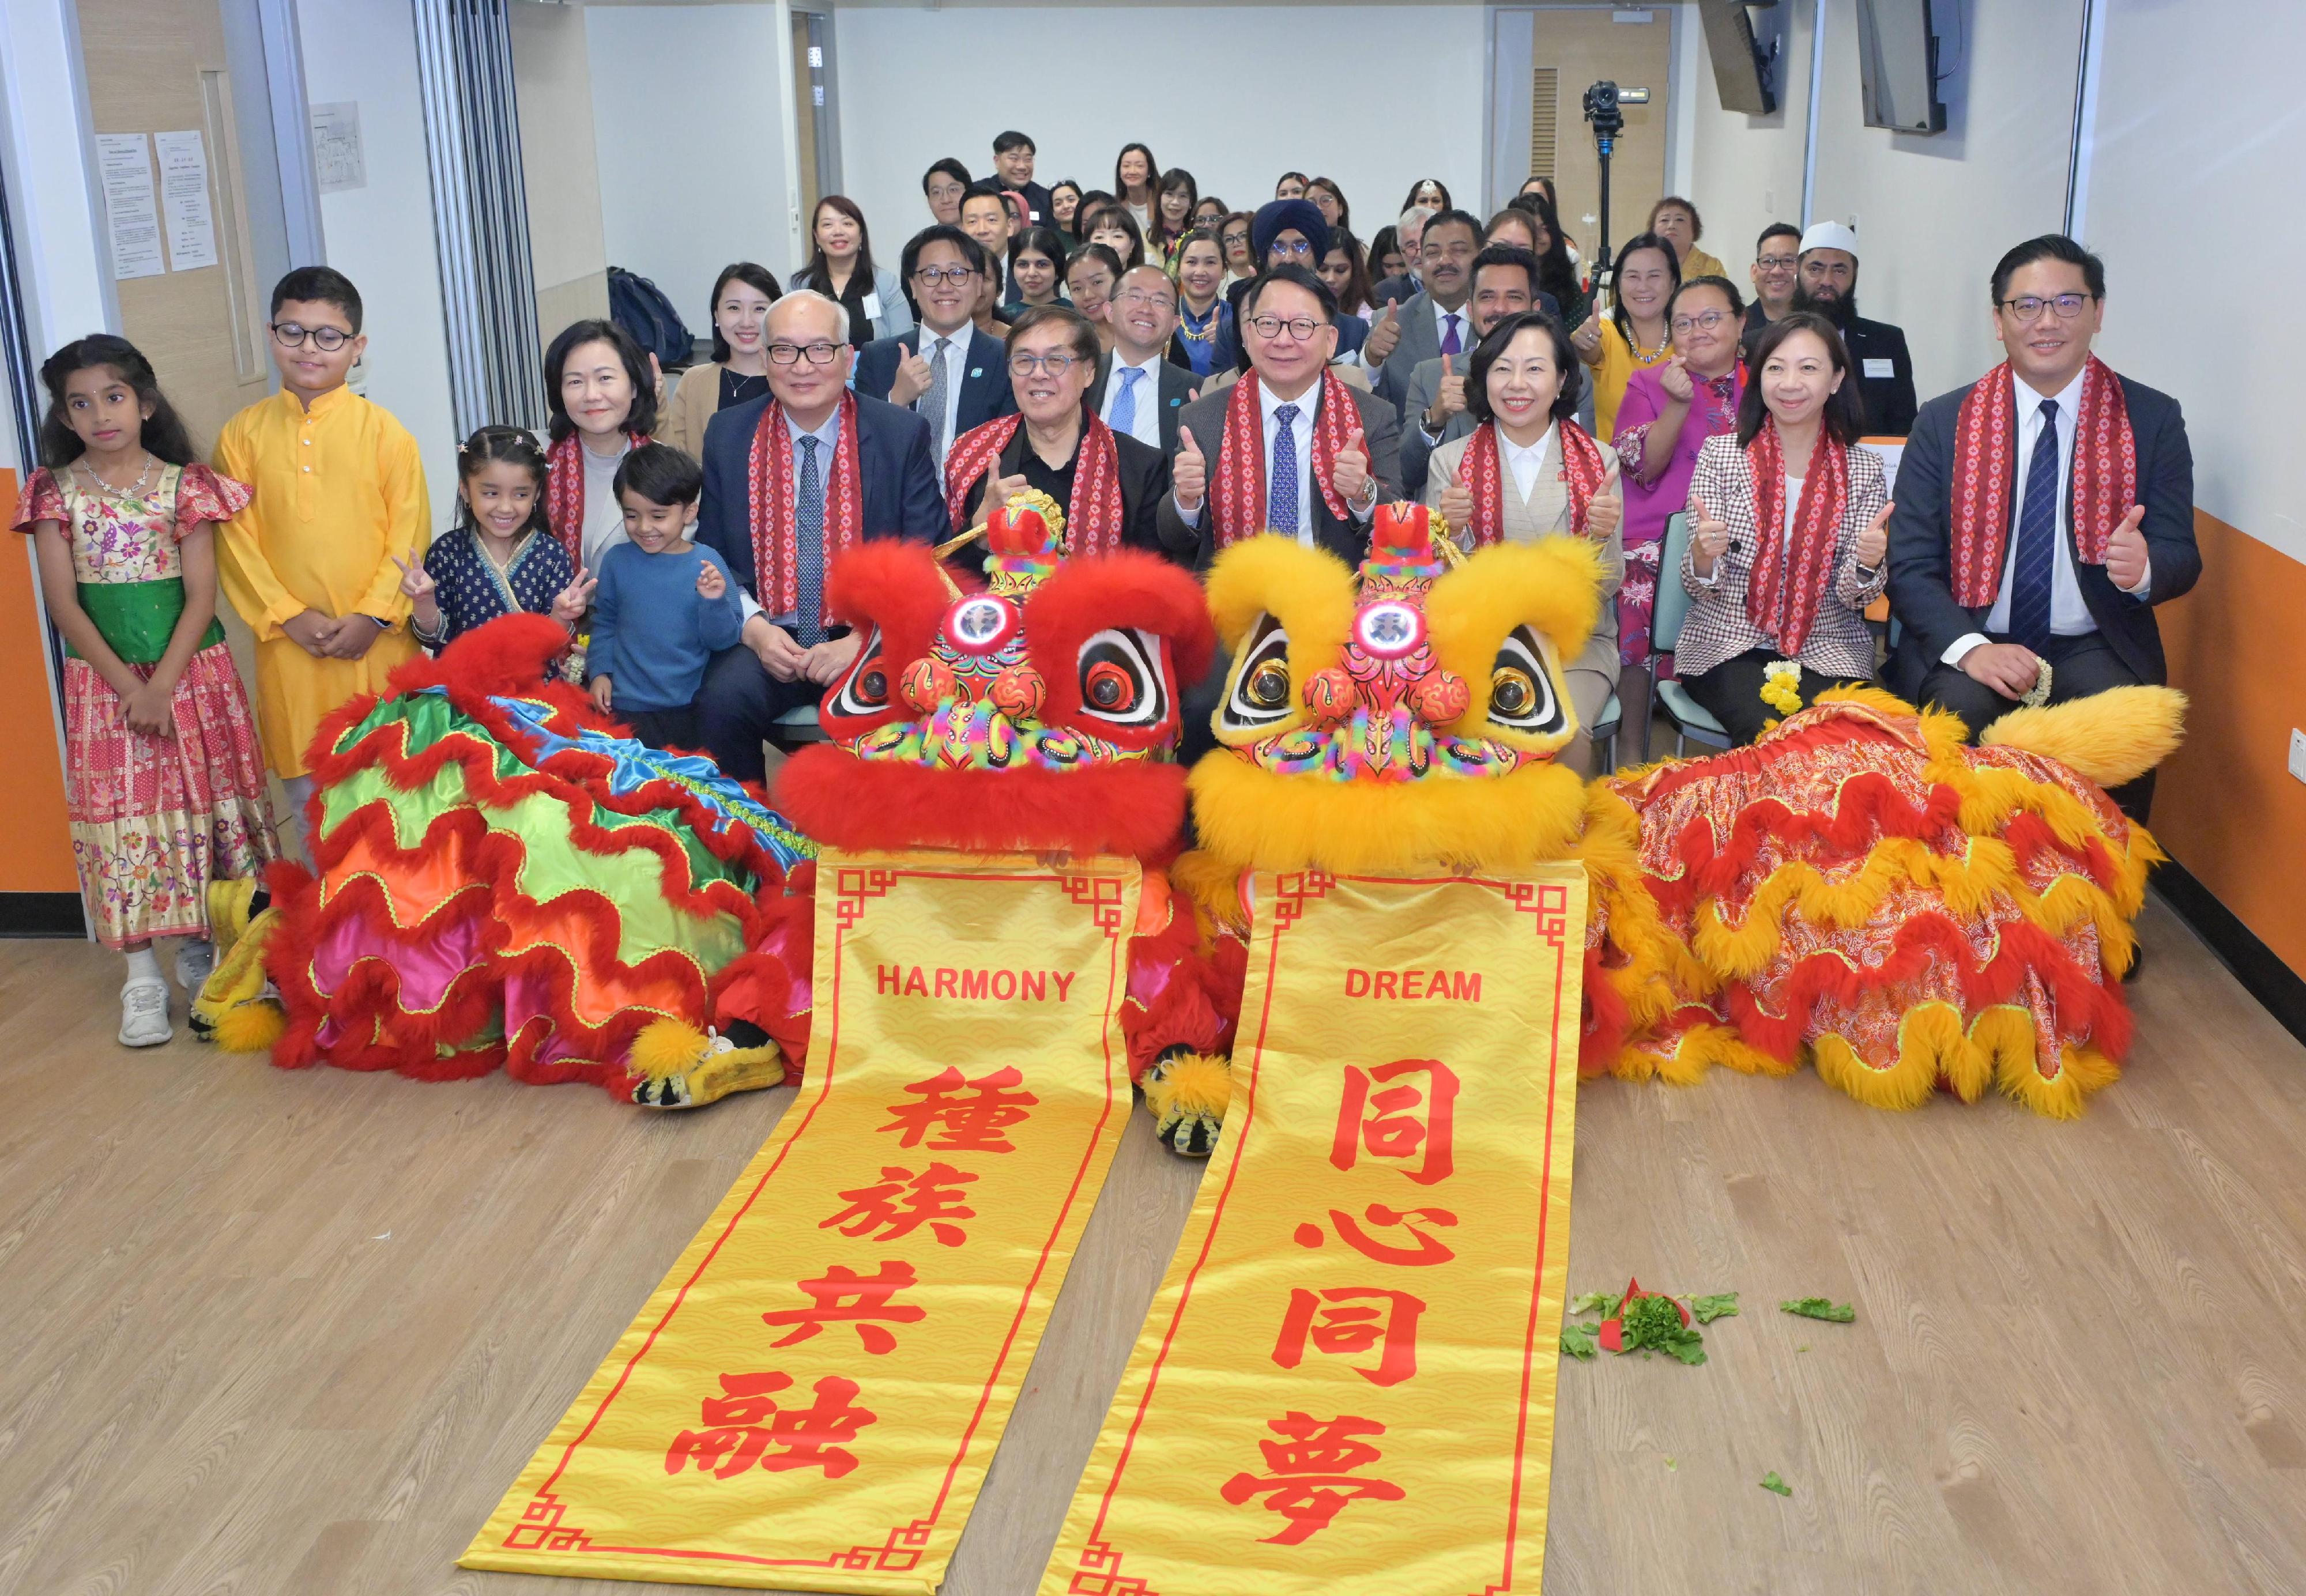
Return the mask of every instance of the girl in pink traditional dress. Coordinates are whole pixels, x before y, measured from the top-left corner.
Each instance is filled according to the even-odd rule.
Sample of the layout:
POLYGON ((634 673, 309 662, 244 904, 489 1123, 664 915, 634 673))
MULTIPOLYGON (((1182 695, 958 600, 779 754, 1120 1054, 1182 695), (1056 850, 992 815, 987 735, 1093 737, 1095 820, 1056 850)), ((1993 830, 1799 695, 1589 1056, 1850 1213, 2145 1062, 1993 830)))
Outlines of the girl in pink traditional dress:
POLYGON ((276 855, 262 761, 246 698, 216 614, 217 572, 210 529, 247 505, 252 491, 194 461, 188 437, 144 356, 124 338, 96 334, 62 348, 41 369, 51 402, 39 438, 45 465, 25 482, 13 526, 33 534, 47 609, 66 641, 64 683, 71 827, 87 911, 102 943, 127 955, 119 1041, 132 1047, 170 1040, 168 989, 151 944, 156 937, 184 937, 175 972, 191 996, 213 962, 207 940, 206 888, 211 880, 251 875, 276 855))

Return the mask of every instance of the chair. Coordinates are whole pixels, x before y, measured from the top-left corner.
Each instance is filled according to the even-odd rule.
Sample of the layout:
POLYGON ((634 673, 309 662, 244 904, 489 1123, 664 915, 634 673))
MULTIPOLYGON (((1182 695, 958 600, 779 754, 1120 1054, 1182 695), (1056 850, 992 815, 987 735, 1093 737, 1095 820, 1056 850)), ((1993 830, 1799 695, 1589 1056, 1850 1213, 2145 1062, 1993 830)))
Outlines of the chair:
POLYGON ((787 711, 778 716, 773 724, 770 739, 778 747, 787 749, 803 744, 827 740, 819 722, 818 705, 812 702, 787 711))
POLYGON ((1622 710, 1618 695, 1613 692, 1601 711, 1594 724, 1588 729, 1591 741, 1596 752, 1594 764, 1595 773, 1605 775, 1617 769, 1618 739, 1622 718, 1622 710))
MULTIPOLYGON (((1657 655, 1674 651, 1691 602, 1678 573, 1693 533, 1687 512, 1678 512, 1669 518, 1663 537, 1651 631, 1652 667, 1654 673, 1657 655)), ((1676 729, 1676 756, 1684 755, 1688 740, 1723 750, 1730 747, 1730 738, 1713 715, 1693 699, 1678 680, 1658 680, 1655 694, 1676 729)))

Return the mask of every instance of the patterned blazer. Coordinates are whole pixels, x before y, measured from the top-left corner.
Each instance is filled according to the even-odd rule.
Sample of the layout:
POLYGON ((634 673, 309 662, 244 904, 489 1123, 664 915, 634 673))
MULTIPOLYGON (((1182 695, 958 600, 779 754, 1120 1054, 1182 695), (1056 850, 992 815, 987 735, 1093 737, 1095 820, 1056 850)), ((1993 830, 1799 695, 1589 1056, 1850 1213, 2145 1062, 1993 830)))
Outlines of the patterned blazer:
MULTIPOLYGON (((1689 510, 1695 519, 1701 503, 1729 526, 1732 546, 1720 557, 1710 577, 1698 577, 1694 568, 1695 539, 1684 553, 1679 577, 1694 601, 1675 651, 1678 673, 1686 679, 1755 648, 1776 649, 1775 642, 1754 625, 1746 612, 1748 581, 1759 545, 1754 480, 1747 457, 1734 432, 1709 437, 1702 446, 1691 482, 1689 510)), ((1799 661, 1819 674, 1853 680, 1871 679, 1875 673, 1875 644, 1862 611, 1883 589, 1887 576, 1886 555, 1877 568, 1862 572, 1856 559, 1856 541, 1889 500, 1879 456, 1860 444, 1849 449, 1849 488, 1840 528, 1832 592, 1822 602, 1803 647, 1799 661)))

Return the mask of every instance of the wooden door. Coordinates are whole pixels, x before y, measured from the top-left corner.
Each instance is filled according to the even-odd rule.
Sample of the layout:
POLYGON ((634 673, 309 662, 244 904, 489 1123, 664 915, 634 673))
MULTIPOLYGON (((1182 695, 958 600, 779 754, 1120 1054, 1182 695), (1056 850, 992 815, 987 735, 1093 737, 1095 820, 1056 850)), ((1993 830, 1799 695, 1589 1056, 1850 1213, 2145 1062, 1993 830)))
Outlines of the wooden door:
POLYGON ((1559 196, 1561 224, 1590 261, 1601 239, 1597 159, 1593 134, 1583 113, 1584 94, 1592 84, 1604 80, 1651 90, 1649 104, 1623 107, 1625 124, 1613 154, 1609 239, 1613 254, 1625 239, 1642 230, 1653 204, 1664 193, 1671 7, 1659 4, 1646 8, 1540 8, 1534 14, 1533 64, 1531 174, 1553 175, 1559 196))
POLYGON ((813 219, 821 195, 817 141, 825 77, 821 60, 813 67, 811 58, 811 15, 796 10, 790 16, 796 103, 797 164, 801 187, 800 216, 813 219))
MULTIPOLYGON (((204 457, 229 415, 267 394, 274 383, 264 325, 270 283, 255 281, 242 155, 219 0, 78 0, 80 35, 100 176, 114 172, 135 201, 134 141, 141 140, 158 238, 130 245, 132 268, 148 273, 116 279, 123 333, 148 356, 204 457), (208 223, 205 252, 196 230, 202 208, 208 223), (195 186, 205 205, 191 203, 195 186)), ((260 119, 268 109, 258 105, 246 112, 260 119)))

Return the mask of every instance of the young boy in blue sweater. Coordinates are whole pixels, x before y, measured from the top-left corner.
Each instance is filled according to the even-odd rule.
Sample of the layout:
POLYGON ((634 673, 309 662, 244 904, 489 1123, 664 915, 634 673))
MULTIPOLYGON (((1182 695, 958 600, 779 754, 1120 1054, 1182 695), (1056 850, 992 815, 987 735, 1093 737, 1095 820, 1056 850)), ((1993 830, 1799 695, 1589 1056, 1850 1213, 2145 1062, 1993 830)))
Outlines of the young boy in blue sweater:
POLYGON ((742 619, 735 584, 719 554, 688 538, 697 516, 702 487, 702 469, 689 456, 666 444, 645 443, 629 451, 615 474, 613 488, 623 511, 626 542, 610 547, 601 564, 586 660, 592 698, 602 711, 615 713, 645 745, 660 749, 698 746, 696 697, 712 655, 739 643, 742 619))

